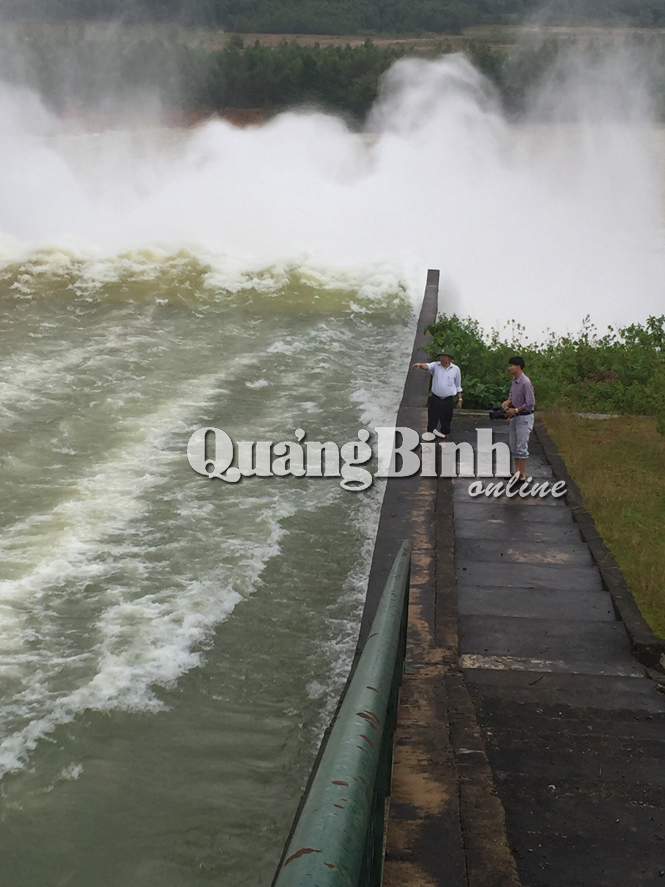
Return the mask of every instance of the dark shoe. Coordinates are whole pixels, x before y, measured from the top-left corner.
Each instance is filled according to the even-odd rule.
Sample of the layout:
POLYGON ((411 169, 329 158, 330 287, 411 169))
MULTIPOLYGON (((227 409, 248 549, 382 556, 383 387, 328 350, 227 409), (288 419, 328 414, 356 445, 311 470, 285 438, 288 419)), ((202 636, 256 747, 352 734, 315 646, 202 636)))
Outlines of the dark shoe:
POLYGON ((530 478, 519 479, 517 486, 517 489, 520 497, 523 498, 529 495, 529 488, 528 486, 530 478))

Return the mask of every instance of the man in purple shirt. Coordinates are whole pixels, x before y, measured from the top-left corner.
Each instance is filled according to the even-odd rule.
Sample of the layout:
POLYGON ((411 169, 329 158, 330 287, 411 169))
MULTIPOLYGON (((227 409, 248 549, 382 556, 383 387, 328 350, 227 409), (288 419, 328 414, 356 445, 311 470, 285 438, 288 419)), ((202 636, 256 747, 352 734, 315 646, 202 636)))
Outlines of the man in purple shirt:
POLYGON ((508 359, 508 370, 513 378, 508 399, 502 405, 510 421, 509 432, 509 446, 514 460, 515 470, 519 475, 520 482, 526 480, 526 462, 529 454, 528 448, 529 437, 534 425, 535 396, 533 386, 530 380, 524 372, 525 363, 521 356, 513 356, 508 359))

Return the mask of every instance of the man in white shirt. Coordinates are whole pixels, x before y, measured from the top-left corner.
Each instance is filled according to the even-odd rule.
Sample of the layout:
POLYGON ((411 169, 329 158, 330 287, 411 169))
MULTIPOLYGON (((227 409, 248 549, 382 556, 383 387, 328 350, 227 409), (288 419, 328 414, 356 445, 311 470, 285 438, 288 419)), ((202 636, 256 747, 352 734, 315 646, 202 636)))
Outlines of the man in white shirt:
POLYGON ((432 377, 431 392, 428 401, 428 432, 433 432, 440 422, 442 436, 447 437, 450 433, 450 429, 453 413, 455 396, 457 399, 458 408, 462 406, 462 398, 461 375, 459 368, 451 361, 453 356, 448 350, 438 354, 438 361, 427 363, 414 363, 413 368, 428 371, 432 377))

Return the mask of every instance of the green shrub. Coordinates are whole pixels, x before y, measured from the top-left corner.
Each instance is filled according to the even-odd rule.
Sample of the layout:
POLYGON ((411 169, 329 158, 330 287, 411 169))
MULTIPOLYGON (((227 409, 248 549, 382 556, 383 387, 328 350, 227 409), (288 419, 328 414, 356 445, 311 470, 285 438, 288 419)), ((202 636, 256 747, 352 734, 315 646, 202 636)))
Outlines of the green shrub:
POLYGON ((524 329, 513 323, 510 341, 502 339, 496 331, 486 334, 475 320, 443 315, 426 329, 434 339, 424 348, 433 357, 444 346, 452 351, 461 370, 465 407, 484 408, 505 398, 510 384, 506 362, 512 354, 521 354, 525 361, 527 373, 533 382, 539 407, 562 408, 574 411, 665 416, 665 316, 650 316, 644 324, 633 324, 617 331, 609 326, 605 335, 600 336, 588 317, 584 319, 581 331, 575 336, 552 336, 545 344, 526 343, 524 329))

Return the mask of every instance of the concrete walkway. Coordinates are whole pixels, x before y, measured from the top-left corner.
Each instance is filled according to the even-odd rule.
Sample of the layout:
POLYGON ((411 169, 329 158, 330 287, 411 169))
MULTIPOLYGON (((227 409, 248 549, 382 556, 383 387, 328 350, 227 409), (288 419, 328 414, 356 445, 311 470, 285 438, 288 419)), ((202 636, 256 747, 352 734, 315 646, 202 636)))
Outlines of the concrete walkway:
MULTIPOLYGON (((609 596, 607 572, 598 572, 598 548, 581 537, 582 520, 574 499, 471 498, 468 479, 440 480, 430 510, 423 506, 422 532, 416 534, 407 666, 397 738, 394 782, 387 848, 385 887, 442 885, 480 887, 604 887, 665 884, 665 696, 633 652, 653 656, 654 644, 627 594, 609 596), (630 634, 616 611, 621 603, 630 634)), ((457 416, 453 439, 475 443, 475 427, 492 427, 496 440, 507 440, 507 424, 457 416)), ((542 479, 552 476, 552 465, 534 436, 527 473, 542 479)))

